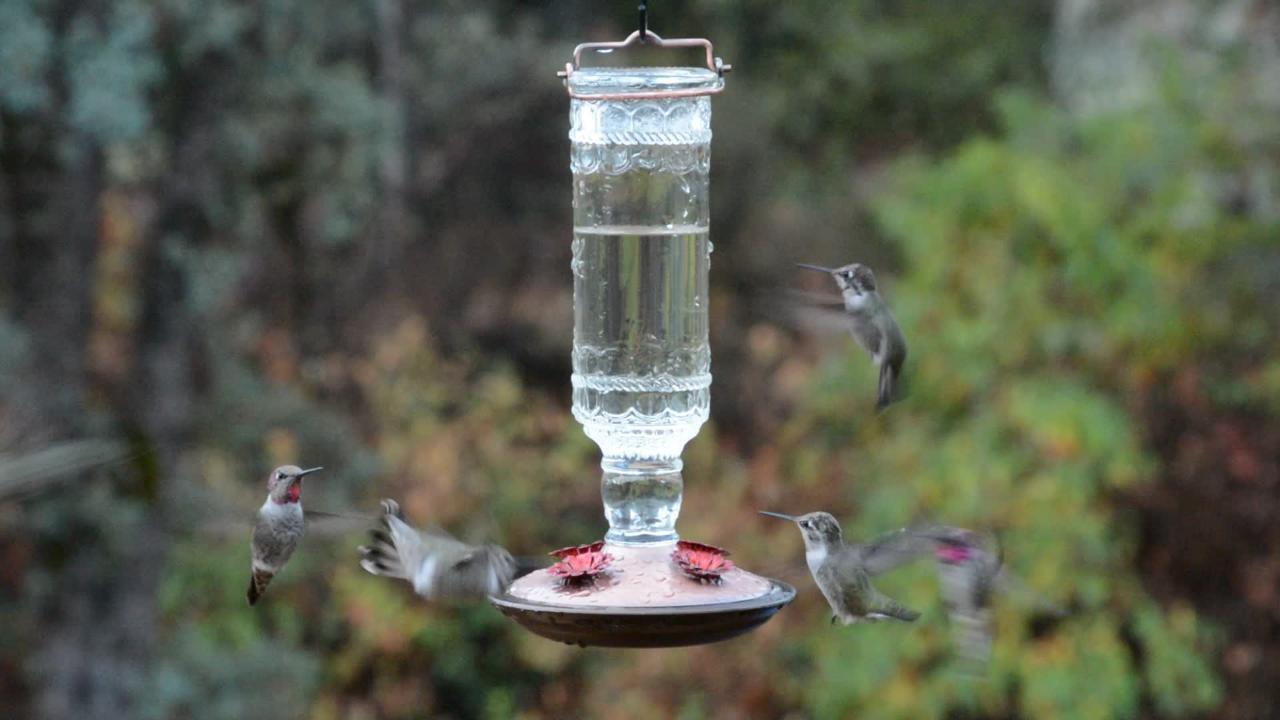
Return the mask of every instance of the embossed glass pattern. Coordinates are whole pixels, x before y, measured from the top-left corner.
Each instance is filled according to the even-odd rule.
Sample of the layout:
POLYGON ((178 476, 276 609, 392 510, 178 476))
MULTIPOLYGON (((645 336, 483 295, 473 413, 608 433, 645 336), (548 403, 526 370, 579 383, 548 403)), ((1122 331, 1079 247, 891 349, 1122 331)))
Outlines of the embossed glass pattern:
POLYGON ((573 261, 575 316, 573 359, 573 413, 603 452, 603 495, 610 542, 628 544, 674 542, 683 486, 680 455, 685 444, 695 436, 709 414, 710 356, 707 333, 708 275, 710 253, 708 191, 710 140, 710 97, 594 99, 582 95, 719 87, 721 79, 709 70, 693 68, 595 68, 575 71, 568 79, 577 96, 571 102, 571 165, 574 181, 574 222, 573 261))

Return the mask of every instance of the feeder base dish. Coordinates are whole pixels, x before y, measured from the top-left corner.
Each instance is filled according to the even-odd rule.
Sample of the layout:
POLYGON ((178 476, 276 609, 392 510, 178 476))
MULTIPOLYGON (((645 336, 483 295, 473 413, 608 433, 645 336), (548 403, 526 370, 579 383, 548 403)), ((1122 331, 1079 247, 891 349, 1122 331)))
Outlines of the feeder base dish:
POLYGON ((613 561, 597 576, 567 582, 543 569, 517 579, 503 595, 489 598, 498 609, 537 635, 572 644, 617 647, 666 647, 700 644, 727 639, 758 627, 795 597, 794 587, 735 567, 722 574, 718 581, 696 579, 685 574, 672 560, 673 544, 653 546, 620 546, 607 544, 603 547, 613 561))
POLYGON ((748 632, 763 624, 795 597, 793 586, 772 579, 770 592, 753 599, 723 603, 707 603, 696 605, 643 607, 604 607, 572 606, 520 600, 507 594, 491 597, 490 601, 502 612, 532 632, 548 639, 581 646, 641 648, 675 647, 703 644, 725 640, 748 632))

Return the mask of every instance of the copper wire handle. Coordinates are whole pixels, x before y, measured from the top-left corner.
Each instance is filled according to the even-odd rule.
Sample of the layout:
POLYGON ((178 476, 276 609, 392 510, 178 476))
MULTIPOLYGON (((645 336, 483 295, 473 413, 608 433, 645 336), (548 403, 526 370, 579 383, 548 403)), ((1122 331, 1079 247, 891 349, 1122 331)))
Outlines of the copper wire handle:
POLYGON ((704 48, 707 68, 720 77, 731 70, 732 66, 723 62, 721 58, 714 56, 712 42, 704 38, 679 38, 667 40, 646 29, 635 31, 622 41, 581 43, 575 47, 572 62, 566 63, 565 69, 556 74, 564 80, 570 97, 599 100, 637 99, 688 97, 717 94, 722 91, 723 87, 660 91, 645 91, 604 94, 577 94, 569 87, 568 78, 581 67, 582 53, 588 50, 607 51, 623 49, 636 44, 645 44, 660 48, 704 48))

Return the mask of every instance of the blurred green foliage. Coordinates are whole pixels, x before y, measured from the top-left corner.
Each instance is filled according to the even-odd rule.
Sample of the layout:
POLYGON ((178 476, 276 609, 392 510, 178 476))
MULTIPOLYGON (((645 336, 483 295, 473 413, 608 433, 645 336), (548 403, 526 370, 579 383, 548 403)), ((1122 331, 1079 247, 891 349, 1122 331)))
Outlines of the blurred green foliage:
MULTIPOLYGON (((1206 289, 1226 292, 1232 280, 1215 276, 1213 268, 1271 232, 1241 232, 1249 223, 1214 203, 1206 177, 1222 170, 1213 121, 1163 99, 1145 108, 1079 121, 1021 92, 1002 98, 1006 128, 999 138, 966 141, 940 161, 905 160, 874 206, 876 220, 901 253, 904 271, 890 291, 900 320, 911 331, 911 398, 882 419, 868 420, 864 404, 847 402, 873 384, 872 368, 843 360, 826 368, 814 396, 835 399, 793 419, 794 464, 813 453, 849 476, 843 502, 857 510, 854 526, 862 536, 907 522, 920 513, 959 524, 1000 528, 1011 566, 1039 592, 1073 608, 1073 614, 1039 636, 1028 635, 1027 609, 1004 603, 990 685, 975 688, 947 680, 947 636, 926 631, 908 639, 889 633, 825 633, 806 644, 824 681, 812 704, 820 717, 941 717, 966 706, 999 716, 1018 708, 1031 717, 1132 717, 1144 706, 1171 718, 1213 707, 1222 694, 1211 665, 1200 654, 1212 648, 1212 636, 1188 607, 1162 615, 1130 571, 1135 538, 1113 515, 1116 491, 1151 480, 1156 464, 1130 406, 1152 383, 1199 353, 1235 354, 1250 340, 1215 331, 1211 308, 1206 289)), ((1246 323, 1265 310, 1247 301, 1232 304, 1231 315, 1246 323)), ((929 579, 922 575, 900 595, 925 596, 929 579)))

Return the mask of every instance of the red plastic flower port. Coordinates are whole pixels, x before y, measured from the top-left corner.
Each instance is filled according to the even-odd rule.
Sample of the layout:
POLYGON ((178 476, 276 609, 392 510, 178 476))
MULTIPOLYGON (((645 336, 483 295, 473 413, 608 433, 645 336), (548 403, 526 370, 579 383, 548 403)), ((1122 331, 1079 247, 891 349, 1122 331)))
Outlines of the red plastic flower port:
POLYGON ((603 552, 604 541, 598 541, 591 544, 567 547, 548 553, 559 560, 547 571, 558 577, 565 583, 583 582, 596 576, 608 569, 613 559, 610 554, 603 552))
POLYGON ((675 562, 686 575, 703 582, 719 583, 721 576, 734 568, 733 562, 727 559, 728 551, 711 545, 687 541, 678 541, 676 550, 671 555, 675 562))

